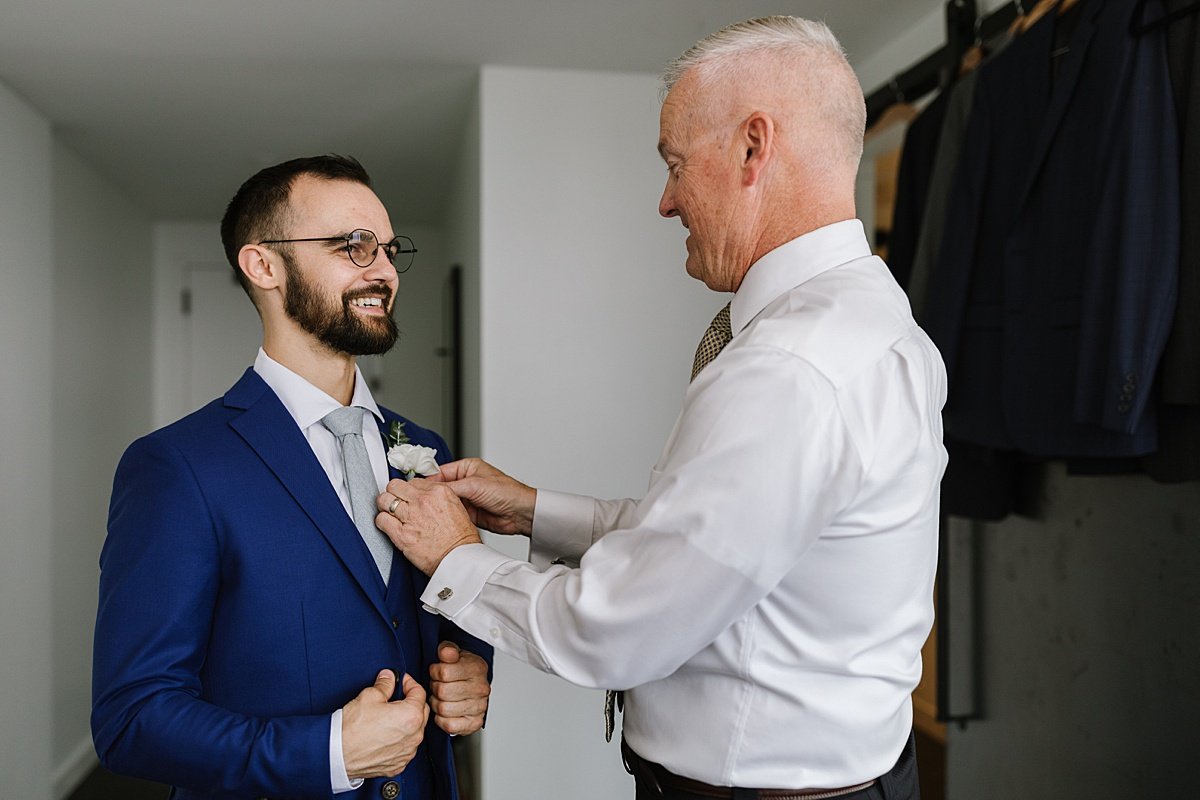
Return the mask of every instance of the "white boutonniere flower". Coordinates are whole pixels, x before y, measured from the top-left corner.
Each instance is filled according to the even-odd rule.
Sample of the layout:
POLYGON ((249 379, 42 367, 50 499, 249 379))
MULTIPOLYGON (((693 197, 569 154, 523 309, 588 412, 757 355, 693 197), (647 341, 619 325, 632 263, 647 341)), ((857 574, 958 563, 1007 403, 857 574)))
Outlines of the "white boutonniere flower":
POLYGON ((388 440, 390 445, 387 454, 387 461, 391 466, 404 474, 406 479, 410 480, 416 475, 429 476, 439 473, 439 466, 436 459, 436 449, 410 444, 407 436, 403 430, 404 423, 396 421, 391 424, 388 440))

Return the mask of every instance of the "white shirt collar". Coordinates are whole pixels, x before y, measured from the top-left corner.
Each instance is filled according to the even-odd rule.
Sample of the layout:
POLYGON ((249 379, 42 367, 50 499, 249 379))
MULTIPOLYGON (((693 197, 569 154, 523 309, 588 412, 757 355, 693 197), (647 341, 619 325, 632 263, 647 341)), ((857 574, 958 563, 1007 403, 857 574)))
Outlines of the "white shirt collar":
POLYGON ((795 238, 766 253, 750 267, 731 302, 730 314, 732 332, 735 336, 771 302, 787 291, 832 268, 872 254, 861 220, 850 219, 822 227, 795 238))
MULTIPOLYGON (((260 347, 254 363, 254 370, 276 394, 302 430, 320 422, 328 413, 341 407, 340 403, 301 376, 274 360, 260 347)), ((350 405, 362 408, 370 412, 382 423, 383 417, 359 369, 356 364, 355 375, 355 386, 350 405)))

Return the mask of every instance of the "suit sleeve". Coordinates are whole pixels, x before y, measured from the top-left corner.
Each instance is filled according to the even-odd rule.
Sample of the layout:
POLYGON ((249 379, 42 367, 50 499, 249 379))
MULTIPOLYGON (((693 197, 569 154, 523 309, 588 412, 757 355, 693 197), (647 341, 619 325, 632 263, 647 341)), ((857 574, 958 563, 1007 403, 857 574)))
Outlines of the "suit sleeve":
MULTIPOLYGON (((1134 46, 1126 108, 1106 138, 1104 167, 1092 217, 1091 252, 1085 262, 1090 270, 1084 290, 1079 370, 1075 390, 1076 420, 1121 433, 1136 433, 1147 414, 1154 414, 1155 371, 1168 341, 1176 307, 1181 228, 1179 170, 1179 139, 1161 29, 1141 36, 1134 46)), ((1151 3, 1148 14, 1162 13, 1159 3, 1151 3)))
POLYGON ((122 458, 115 477, 106 542, 102 551, 99 602, 94 649, 92 731, 100 761, 112 771, 200 791, 302 798, 329 797, 329 715, 262 718, 236 713, 204 701, 201 677, 224 570, 218 533, 202 489, 185 457, 172 445, 150 436, 134 443, 122 458))

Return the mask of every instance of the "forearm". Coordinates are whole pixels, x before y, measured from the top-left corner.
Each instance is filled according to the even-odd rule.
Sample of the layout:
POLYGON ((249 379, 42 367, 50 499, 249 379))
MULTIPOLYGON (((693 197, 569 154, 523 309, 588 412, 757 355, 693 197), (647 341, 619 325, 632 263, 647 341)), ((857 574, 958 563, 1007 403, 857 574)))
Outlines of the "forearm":
POLYGON ((634 565, 625 554, 628 541, 615 550, 605 546, 636 535, 625 531, 604 538, 589 554, 582 570, 557 565, 541 570, 476 544, 453 551, 436 573, 421 600, 469 632, 488 639, 502 652, 578 685, 593 688, 626 688, 669 675, 761 597, 765 589, 696 550, 680 546, 678 537, 647 537, 640 562, 634 565), (668 577, 650 565, 672 563, 679 569, 668 577), (703 603, 712 613, 697 619, 694 609, 703 603), (662 584, 670 584, 670 602, 663 602, 662 584))

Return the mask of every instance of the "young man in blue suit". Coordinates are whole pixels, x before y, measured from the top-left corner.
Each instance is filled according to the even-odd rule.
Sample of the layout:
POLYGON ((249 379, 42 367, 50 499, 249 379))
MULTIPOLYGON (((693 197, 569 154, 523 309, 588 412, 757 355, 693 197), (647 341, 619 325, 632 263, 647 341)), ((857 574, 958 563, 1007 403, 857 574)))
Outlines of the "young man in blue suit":
POLYGON ((439 463, 451 457, 443 438, 375 405, 354 357, 388 351, 398 336, 392 313, 399 277, 415 250, 395 232, 362 167, 354 159, 323 155, 266 168, 242 185, 220 226, 227 257, 262 318, 264 338, 254 365, 221 399, 131 445, 117 469, 103 553, 93 675, 93 737, 103 764, 114 771, 171 784, 174 798, 361 798, 453 800, 457 795, 449 735, 473 733, 482 726, 489 690, 491 648, 423 609, 418 601, 427 579, 396 551, 360 509, 363 491, 400 475, 385 462, 385 435, 399 421, 411 445, 432 448, 439 463), (341 429, 329 420, 350 416, 341 429))

